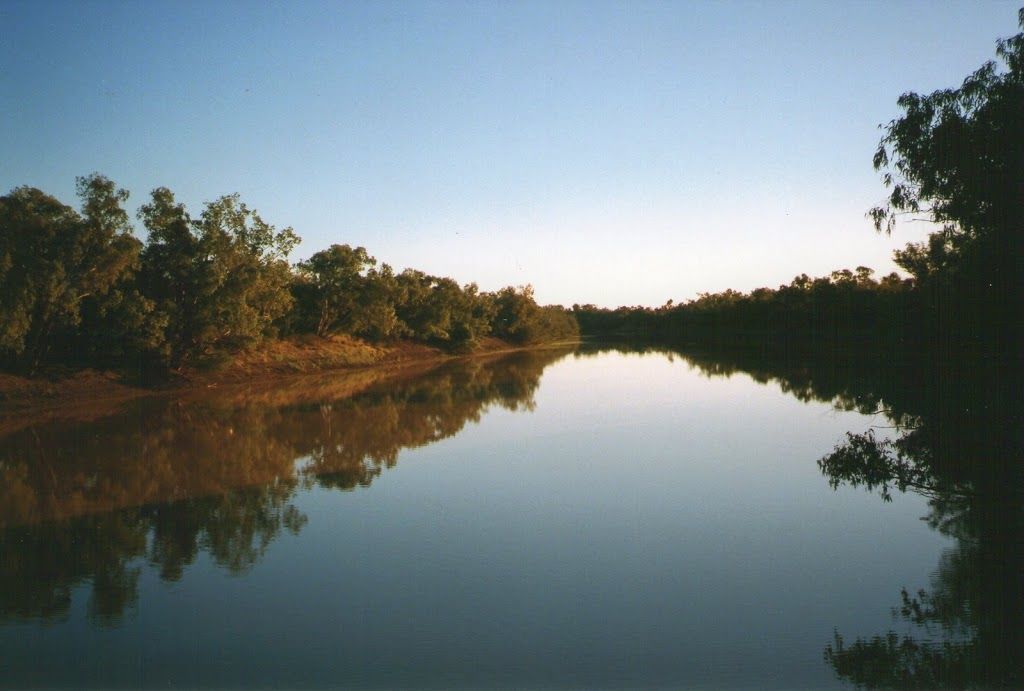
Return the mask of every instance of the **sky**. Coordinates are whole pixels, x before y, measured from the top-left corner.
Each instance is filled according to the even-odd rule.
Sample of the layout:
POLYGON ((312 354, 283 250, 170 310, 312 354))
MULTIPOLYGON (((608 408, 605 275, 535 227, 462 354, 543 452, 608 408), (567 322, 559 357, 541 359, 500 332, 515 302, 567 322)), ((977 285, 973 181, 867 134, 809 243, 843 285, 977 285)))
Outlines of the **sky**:
POLYGON ((540 303, 655 306, 729 288, 745 291, 864 264, 888 274, 893 249, 925 238, 927 224, 904 223, 890 236, 876 234, 864 213, 886 195, 871 161, 883 124, 900 115, 895 101, 901 93, 952 87, 994 54, 995 39, 1017 33, 1016 4, 1004 2, 412 2, 0 2, 0 193, 29 184, 74 205, 74 177, 98 171, 129 190, 132 214, 156 186, 167 186, 198 216, 204 202, 234 192, 276 227, 291 226, 304 240, 291 257, 296 261, 338 242, 362 247, 397 270, 412 267, 489 289, 532 283, 540 303))

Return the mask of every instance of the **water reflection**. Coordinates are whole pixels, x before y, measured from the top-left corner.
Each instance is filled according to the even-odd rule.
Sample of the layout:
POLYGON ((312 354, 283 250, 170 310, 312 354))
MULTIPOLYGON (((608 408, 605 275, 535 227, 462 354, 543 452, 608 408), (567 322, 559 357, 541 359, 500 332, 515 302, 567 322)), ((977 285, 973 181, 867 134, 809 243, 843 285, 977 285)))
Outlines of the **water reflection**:
MULTIPOLYGON (((363 510, 342 513, 361 499, 324 505, 299 495, 306 487, 350 490, 371 485, 402 451, 456 434, 492 405, 531 411, 543 369, 565 352, 524 353, 494 361, 373 377, 301 379, 287 385, 139 402, 122 413, 89 423, 27 426, 0 439, 0 623, 75 620, 82 610, 94 626, 121 627, 102 636, 144 631, 154 641, 177 603, 146 587, 152 575, 201 587, 206 563, 232 574, 255 569, 247 584, 272 571, 291 542, 278 538, 304 530, 305 552, 354 549, 369 561, 323 560, 332 576, 313 580, 303 573, 288 582, 305 595, 288 660, 314 639, 328 640, 353 602, 324 606, 324 595, 344 584, 364 600, 348 620, 363 644, 321 669, 319 680, 387 648, 380 641, 397 641, 378 669, 369 666, 361 672, 387 686, 400 662, 421 654, 418 670, 439 660, 437 670, 512 669, 520 659, 580 681, 647 672, 645 679, 701 681, 690 667, 732 646, 768 641, 749 678, 779 680, 806 670, 778 662, 791 644, 814 669, 807 687, 841 681, 863 686, 1022 686, 1023 587, 1020 410, 1013 378, 976 362, 956 370, 929 360, 856 351, 817 358, 805 353, 617 347, 626 352, 657 352, 681 362, 674 369, 649 359, 624 376, 619 358, 584 363, 549 377, 544 410, 572 416, 580 381, 594 381, 595 390, 623 396, 586 409, 581 428, 552 416, 519 417, 487 440, 517 440, 536 431, 536 439, 526 441, 538 461, 496 454, 491 471, 452 482, 448 492, 379 493, 363 510), (879 495, 879 504, 905 490, 927 496, 927 524, 953 544, 939 559, 931 584, 902 592, 903 576, 886 578, 882 595, 856 593, 865 556, 884 552, 884 543, 864 549, 849 512, 850 493, 831 502, 827 487, 856 485, 879 495), (743 372, 800 399, 876 415, 877 430, 836 440, 837 447, 819 459, 823 480, 812 463, 834 443, 847 416, 833 416, 828 431, 803 448, 797 463, 784 443, 775 462, 755 414, 772 395, 748 404, 727 397, 758 387, 710 385, 707 398, 676 396, 675 384, 694 377, 666 380, 659 389, 636 372, 675 373, 687 366, 714 380, 743 372), (715 454, 715 441, 691 432, 706 424, 719 435, 755 432, 734 451, 697 464, 677 450, 685 444, 715 454), (782 565, 794 560, 802 569, 825 558, 805 555, 810 545, 835 556, 836 567, 802 580, 782 565), (628 385, 603 389, 582 365, 598 364, 601 376, 629 379, 628 385), (715 621, 693 603, 740 602, 715 621), (622 483, 622 468, 583 461, 630 458, 629 473, 638 483, 622 483), (648 396, 640 416, 620 411, 625 396, 648 396), (864 600, 859 609, 880 615, 841 619, 834 613, 864 600), (833 528, 801 532, 797 526, 819 516, 833 528), (423 525, 423 507, 436 500, 435 524, 423 525), (711 500, 687 489, 700 477, 711 500), (311 539, 333 517, 330 539, 311 539), (679 406, 650 423, 653 407, 679 406), (825 497, 793 507, 817 487, 825 497), (388 522, 380 532, 362 530, 363 522, 388 522), (505 493, 472 492, 490 481, 505 493), (797 643, 787 642, 792 629, 805 627, 797 643), (725 472, 728 480, 711 487, 707 480, 725 472), (770 463, 743 465, 758 453, 770 463)), ((907 570, 897 549, 891 569, 916 579, 935 562, 931 545, 907 570)), ((228 630, 236 639, 250 623, 238 603, 224 620, 245 618, 233 629, 210 627, 212 637, 228 630)), ((927 531, 892 522, 892 536, 918 541, 927 531)), ((256 636, 252 669, 267 655, 256 636)), ((585 345, 576 356, 584 359, 607 348, 585 345)), ((891 529, 887 518, 878 518, 878 536, 891 529)), ((281 569, 291 579, 292 562, 282 559, 281 569)), ((721 670, 737 666, 722 653, 721 670)))
POLYGON ((68 619, 74 590, 81 585, 91 585, 86 615, 94 624, 114 626, 138 603, 137 587, 143 558, 158 569, 161 578, 171 582, 181 578, 186 566, 193 563, 200 551, 208 552, 216 563, 234 573, 242 573, 257 561, 282 529, 297 533, 307 519, 290 503, 297 481, 281 480, 262 487, 232 491, 224 495, 182 500, 178 502, 14 527, 0 532, 0 620, 23 622, 38 620, 52 622, 68 619))
POLYGON ((893 490, 914 491, 929 497, 928 526, 956 540, 956 545, 942 555, 929 590, 902 591, 892 615, 912 631, 900 634, 893 631, 847 641, 839 631, 825 650, 825 658, 839 677, 865 687, 1019 687, 1024 684, 1024 560, 1021 551, 1024 523, 1024 477, 1022 470, 1020 402, 1012 380, 995 380, 976 371, 958 373, 956 383, 944 382, 942 395, 924 397, 915 409, 888 408, 885 413, 897 432, 892 439, 869 433, 849 436, 818 464, 834 488, 842 484, 866 487, 888 501, 893 490))
POLYGON ((878 415, 887 422, 865 433, 850 434, 817 463, 832 487, 854 486, 878 493, 882 501, 892 501, 893 492, 913 491, 928 498, 927 525, 956 541, 941 557, 928 589, 894 594, 893 621, 901 628, 849 639, 838 631, 824 649, 824 659, 839 679, 866 688, 1024 687, 1024 445, 1020 379, 1004 363, 956 360, 931 353, 881 353, 865 349, 827 355, 765 349, 703 352, 694 348, 600 344, 589 346, 590 353, 610 348, 627 352, 659 351, 678 354, 709 377, 723 377, 742 371, 761 383, 772 382, 800 400, 828 402, 840 409, 878 415))
POLYGON ((497 359, 450 363, 425 374, 392 376, 383 382, 353 385, 338 378, 262 390, 140 401, 121 413, 86 423, 53 422, 23 428, 0 439, 0 622, 57 621, 68 619, 74 594, 81 585, 89 588, 87 612, 92 623, 113 627, 137 605, 139 577, 144 563, 152 564, 164 581, 177 581, 202 552, 233 574, 252 568, 282 530, 297 534, 308 520, 292 503, 297 490, 314 486, 347 490, 368 486, 385 468, 394 466, 402 448, 421 446, 452 436, 494 404, 510 410, 531 410, 543 368, 567 354, 564 350, 520 352, 497 359))

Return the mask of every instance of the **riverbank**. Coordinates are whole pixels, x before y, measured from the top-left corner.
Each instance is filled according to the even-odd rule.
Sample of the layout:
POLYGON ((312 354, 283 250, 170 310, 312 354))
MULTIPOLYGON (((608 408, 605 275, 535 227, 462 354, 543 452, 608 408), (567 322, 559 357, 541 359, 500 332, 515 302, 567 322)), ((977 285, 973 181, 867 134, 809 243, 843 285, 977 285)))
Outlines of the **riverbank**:
POLYGON ((306 375, 340 374, 357 375, 360 381, 375 381, 408 370, 424 370, 450 360, 485 357, 518 351, 565 345, 569 342, 547 343, 518 346, 496 338, 484 338, 473 352, 462 354, 453 354, 431 346, 405 341, 384 345, 376 345, 348 336, 341 335, 325 338, 305 336, 270 342, 260 348, 240 353, 214 367, 201 368, 187 367, 174 372, 170 378, 157 384, 144 385, 132 382, 119 373, 93 370, 50 370, 38 377, 30 378, 0 372, 0 434, 24 426, 25 422, 60 417, 87 419, 107 415, 128 400, 161 394, 200 395, 211 390, 235 390, 238 394, 256 389, 266 390, 307 379, 306 375))

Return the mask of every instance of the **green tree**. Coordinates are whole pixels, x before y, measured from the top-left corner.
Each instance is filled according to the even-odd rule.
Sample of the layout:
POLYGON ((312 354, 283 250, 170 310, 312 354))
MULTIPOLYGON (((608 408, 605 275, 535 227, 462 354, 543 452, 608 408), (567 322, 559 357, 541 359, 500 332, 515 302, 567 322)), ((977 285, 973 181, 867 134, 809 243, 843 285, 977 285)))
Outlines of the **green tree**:
POLYGON ((488 297, 480 293, 476 284, 468 284, 462 288, 454 279, 432 276, 416 270, 407 269, 396 277, 397 287, 395 309, 408 334, 418 340, 434 343, 456 350, 470 350, 479 339, 489 333, 492 310, 491 303, 488 297))
POLYGON ((398 317, 395 303, 399 293, 397 280, 391 267, 385 263, 378 269, 372 268, 367 271, 360 296, 359 306, 352 324, 353 333, 375 341, 398 337, 407 334, 407 329, 398 317))
POLYGON ((290 227, 279 231, 232 194, 207 203, 199 219, 191 219, 183 207, 176 204, 169 190, 159 188, 152 193, 152 201, 139 212, 150 234, 144 254, 144 277, 147 288, 159 302, 167 317, 166 335, 172 364, 176 365, 189 358, 209 356, 250 346, 275 332, 275 323, 292 307, 291 272, 287 257, 299 240, 290 227))
POLYGON ((355 326, 362 296, 367 284, 367 271, 376 265, 376 260, 368 254, 365 248, 334 244, 326 250, 318 251, 308 260, 298 265, 299 271, 306 276, 314 291, 315 309, 313 316, 315 320, 314 333, 324 336, 336 331, 351 332, 355 326))
MULTIPOLYGON (((902 213, 925 213, 933 222, 951 225, 946 231, 957 241, 1019 231, 1024 203, 1021 193, 1024 180, 1024 129, 1020 125, 1024 110, 1024 32, 998 42, 997 53, 1008 69, 1002 70, 991 60, 965 79, 960 88, 938 90, 926 96, 910 91, 897 100, 905 114, 889 123, 875 153, 874 166, 884 171, 883 180, 891 190, 886 205, 870 210, 877 228, 890 233, 897 216, 902 213)), ((1019 22, 1024 29, 1024 8, 1019 13, 1019 22)))
POLYGON ((444 314, 439 311, 440 304, 433 298, 433 290, 436 278, 414 269, 406 269, 397 276, 396 309, 399 318, 405 326, 409 335, 416 340, 442 342, 448 338, 444 314))
POLYGON ((538 324, 539 308, 534 299, 532 286, 528 285, 517 288, 509 286, 500 290, 494 295, 495 313, 493 325, 493 331, 495 335, 511 342, 521 344, 536 340, 539 334, 538 324))
POLYGON ((434 290, 434 298, 442 307, 438 310, 443 316, 444 329, 447 333, 447 341, 450 348, 461 351, 468 351, 477 346, 479 339, 491 333, 491 322, 495 308, 489 296, 481 293, 474 282, 461 287, 452 278, 436 279, 434 290))
POLYGON ((199 261, 199 321, 194 338, 195 347, 200 353, 247 347, 274 333, 274 322, 291 308, 289 252, 301 241, 289 226, 279 231, 240 201, 238 195, 228 195, 207 204, 195 226, 200 246, 199 261))
POLYGON ((176 203, 172 192, 163 186, 152 191, 151 202, 141 207, 139 215, 148 231, 147 243, 141 257, 140 281, 147 296, 153 300, 165 320, 165 354, 173 365, 177 365, 185 358, 193 344, 198 325, 198 285, 200 261, 200 247, 198 239, 192 232, 192 221, 183 205, 176 203))
POLYGON ((158 336, 150 320, 152 305, 133 288, 134 273, 138 266, 140 243, 133 236, 127 213, 122 208, 129 195, 104 176, 94 174, 77 179, 77 192, 82 204, 80 213, 35 188, 19 187, 0 199, 0 356, 18 365, 34 368, 53 350, 63 350, 65 356, 104 349, 99 344, 121 351, 148 345, 158 336))

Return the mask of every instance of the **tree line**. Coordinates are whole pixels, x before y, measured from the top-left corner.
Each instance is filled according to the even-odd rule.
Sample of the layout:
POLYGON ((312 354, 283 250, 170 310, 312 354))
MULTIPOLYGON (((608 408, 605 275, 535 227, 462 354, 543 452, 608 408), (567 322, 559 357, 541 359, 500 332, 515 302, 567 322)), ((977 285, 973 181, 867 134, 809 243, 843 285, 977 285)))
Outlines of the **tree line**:
POLYGON ((277 229, 233 194, 206 203, 198 216, 192 216, 167 187, 156 188, 137 214, 146 231, 145 243, 137 238, 125 205, 129 193, 99 173, 77 178, 78 211, 35 187, 18 187, 0 199, 0 368, 31 372, 46 364, 139 366, 145 368, 171 368, 207 361, 256 345, 265 339, 300 334, 349 334, 377 342, 409 339, 456 351, 470 351, 487 335, 520 344, 578 336, 575 318, 562 307, 537 305, 531 286, 507 287, 493 293, 410 268, 398 273, 360 248, 338 243, 294 265, 287 258, 301 240, 291 228, 277 229))
POLYGON ((574 305, 573 310, 584 333, 609 335, 636 336, 657 340, 731 344, 739 341, 788 340, 808 345, 826 345, 856 338, 877 341, 884 334, 897 339, 914 330, 913 325, 918 322, 915 301, 914 280, 892 273, 876 281, 870 268, 857 266, 856 271, 840 270, 824 277, 812 278, 804 273, 776 289, 760 288, 748 293, 730 290, 718 293, 703 293, 693 300, 676 305, 669 302, 659 308, 621 307, 613 310, 587 305, 574 305))

